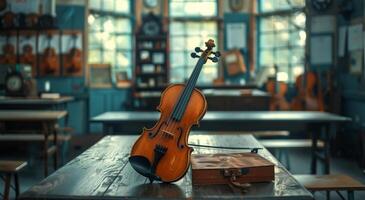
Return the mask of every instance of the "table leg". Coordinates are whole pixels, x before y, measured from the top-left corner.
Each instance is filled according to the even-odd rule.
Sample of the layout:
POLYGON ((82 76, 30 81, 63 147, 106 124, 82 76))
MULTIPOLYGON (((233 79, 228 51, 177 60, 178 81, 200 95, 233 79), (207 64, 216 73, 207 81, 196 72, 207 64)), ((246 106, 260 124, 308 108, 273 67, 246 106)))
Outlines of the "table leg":
POLYGON ((324 173, 326 174, 330 174, 330 130, 331 130, 329 126, 327 126, 322 130, 324 131, 323 136, 324 134, 324 143, 325 141, 324 148, 324 173))
POLYGON ((20 193, 19 181, 18 174, 16 173, 14 173, 15 190, 16 198, 17 200, 20 193))
POLYGON ((5 175, 5 181, 4 190, 3 199, 5 200, 9 200, 10 187, 11 175, 12 174, 8 173, 5 175))
POLYGON ((44 122, 42 125, 43 127, 42 126, 42 130, 44 137, 43 145, 44 167, 44 174, 46 178, 48 175, 48 151, 47 153, 48 149, 48 135, 49 135, 47 123, 44 122))
POLYGON ((311 133, 312 135, 312 144, 311 151, 312 155, 311 160, 312 158, 311 163, 311 174, 316 174, 317 170, 317 154, 316 156, 317 149, 318 133, 313 132, 311 133))
POLYGON ((354 200, 354 191, 350 190, 348 192, 348 200, 354 200))
POLYGON ((50 130, 51 128, 54 137, 53 138, 53 144, 56 148, 56 149, 53 156, 54 156, 54 170, 56 170, 58 165, 58 136, 57 138, 58 134, 56 129, 55 131, 55 123, 51 123, 50 126, 50 130))

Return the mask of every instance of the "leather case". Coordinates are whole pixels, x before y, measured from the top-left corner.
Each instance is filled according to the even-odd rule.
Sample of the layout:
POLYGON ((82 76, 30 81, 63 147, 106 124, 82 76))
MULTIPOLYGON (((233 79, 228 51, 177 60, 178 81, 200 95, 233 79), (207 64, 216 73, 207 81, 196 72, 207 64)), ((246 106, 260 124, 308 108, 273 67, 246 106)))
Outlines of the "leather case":
POLYGON ((227 154, 202 154, 192 155, 191 161, 192 165, 192 181, 193 185, 201 185, 224 184, 230 184, 237 185, 245 183, 260 182, 269 182, 274 180, 274 164, 261 156, 255 153, 231 153, 227 154))

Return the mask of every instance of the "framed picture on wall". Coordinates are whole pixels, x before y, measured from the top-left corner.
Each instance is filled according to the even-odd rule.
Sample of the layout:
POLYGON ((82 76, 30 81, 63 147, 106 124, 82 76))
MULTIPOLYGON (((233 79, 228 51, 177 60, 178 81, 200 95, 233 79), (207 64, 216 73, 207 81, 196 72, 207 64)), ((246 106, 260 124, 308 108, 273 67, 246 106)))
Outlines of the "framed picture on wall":
POLYGON ((89 84, 91 88, 111 88, 112 86, 111 69, 111 65, 109 64, 90 64, 89 67, 90 71, 89 76, 89 84))

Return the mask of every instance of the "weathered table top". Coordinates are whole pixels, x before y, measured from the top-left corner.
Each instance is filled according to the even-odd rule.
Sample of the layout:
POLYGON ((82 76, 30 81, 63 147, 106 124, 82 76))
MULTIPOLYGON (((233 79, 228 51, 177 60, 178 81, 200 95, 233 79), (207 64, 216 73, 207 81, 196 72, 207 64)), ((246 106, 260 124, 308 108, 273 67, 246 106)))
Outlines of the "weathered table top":
MULTIPOLYGON (((334 114, 324 112, 300 111, 212 111, 208 111, 203 118, 202 121, 258 121, 263 122, 267 121, 274 122, 279 122, 283 121, 288 122, 338 122, 350 121, 351 119, 347 117, 341 116, 334 114)), ((157 112, 149 112, 127 111, 123 111, 121 112, 107 112, 92 118, 91 122, 106 122, 133 121, 154 121, 158 120, 160 113, 156 111, 157 112)))
POLYGON ((67 115, 67 111, 49 111, 29 110, 0 110, 0 121, 53 121, 61 119, 67 115))
POLYGON ((17 104, 24 105, 46 105, 61 104, 69 102, 74 100, 74 98, 72 97, 66 96, 58 98, 53 99, 39 98, 29 98, 13 97, 9 97, 1 96, 0 99, 0 105, 19 105, 17 104))
MULTIPOLYGON (((239 189, 228 185, 202 186, 192 186, 191 181, 191 169, 182 180, 172 184, 161 184, 157 183, 149 184, 146 178, 134 171, 128 161, 129 152, 137 136, 107 136, 76 158, 38 184, 32 187, 21 195, 20 199, 188 199, 236 199, 240 198, 249 199, 312 199, 311 193, 304 189, 282 165, 278 163, 274 157, 265 149, 259 151, 259 153, 276 164, 275 169, 275 181, 266 183, 254 183, 246 194, 239 189)), ((226 135, 222 136, 214 135, 192 135, 188 138, 190 143, 211 145, 249 147, 262 147, 252 135, 226 135)), ((201 148, 195 148, 194 153, 242 152, 244 151, 201 148)))

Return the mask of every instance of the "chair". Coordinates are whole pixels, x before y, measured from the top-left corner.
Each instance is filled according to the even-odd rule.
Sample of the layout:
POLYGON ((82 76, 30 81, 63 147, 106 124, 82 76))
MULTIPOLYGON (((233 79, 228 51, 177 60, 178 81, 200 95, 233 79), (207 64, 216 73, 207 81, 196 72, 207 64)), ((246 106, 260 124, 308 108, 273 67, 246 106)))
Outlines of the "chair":
POLYGON ((11 184, 11 177, 14 176, 15 188, 12 188, 15 190, 16 198, 19 196, 20 187, 19 186, 18 172, 24 168, 27 164, 27 162, 21 161, 0 161, 0 174, 3 175, 2 179, 3 179, 5 183, 4 186, 4 191, 3 196, 2 194, 4 200, 8 200, 9 199, 10 189, 12 187, 11 184))

